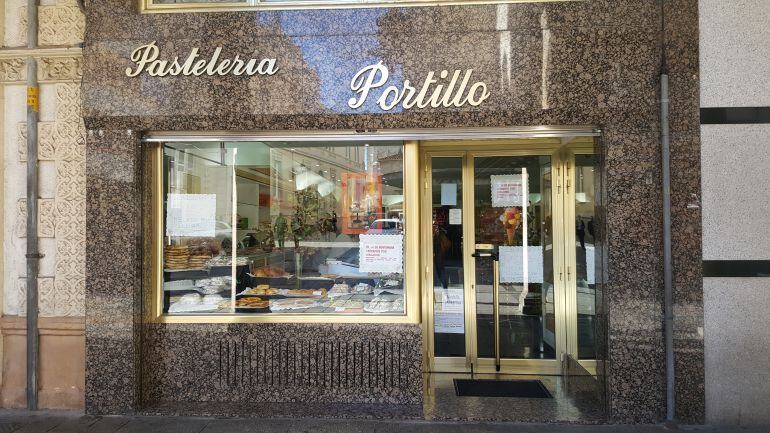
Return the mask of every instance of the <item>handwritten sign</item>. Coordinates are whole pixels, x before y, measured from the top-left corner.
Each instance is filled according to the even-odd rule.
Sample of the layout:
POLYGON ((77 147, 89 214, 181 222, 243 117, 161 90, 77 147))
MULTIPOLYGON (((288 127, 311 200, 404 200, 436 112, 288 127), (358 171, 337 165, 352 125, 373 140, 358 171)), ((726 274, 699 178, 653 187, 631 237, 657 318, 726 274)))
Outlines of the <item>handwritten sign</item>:
POLYGON ((216 194, 168 194, 166 221, 166 236, 211 237, 215 236, 216 216, 216 194))
POLYGON ((376 234, 361 234, 359 237, 359 271, 366 273, 403 273, 403 235, 399 234, 392 235, 376 234))
POLYGON ((449 224, 452 225, 461 225, 462 223, 462 209, 458 208, 453 208, 449 210, 449 224))
POLYGON ((502 207, 523 206, 523 198, 525 194, 522 175, 518 174, 512 175, 490 175, 491 191, 491 199, 493 207, 502 207))
POLYGON ((464 294, 463 289, 452 289, 434 288, 434 333, 441 333, 464 334, 464 294))

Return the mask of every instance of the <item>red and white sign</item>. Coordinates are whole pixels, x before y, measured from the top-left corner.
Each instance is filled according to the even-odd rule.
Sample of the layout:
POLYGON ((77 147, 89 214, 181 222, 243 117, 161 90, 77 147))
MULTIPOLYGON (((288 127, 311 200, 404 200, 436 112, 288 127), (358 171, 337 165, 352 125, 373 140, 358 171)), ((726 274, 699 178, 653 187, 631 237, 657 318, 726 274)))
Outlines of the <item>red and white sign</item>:
POLYGON ((389 274, 396 273, 400 274, 403 273, 403 235, 399 234, 390 235, 384 234, 363 234, 359 236, 359 271, 367 273, 385 273, 389 274))
POLYGON ((491 199, 493 207, 504 207, 523 206, 523 198, 525 194, 522 175, 518 174, 512 175, 494 175, 490 176, 491 188, 491 199))

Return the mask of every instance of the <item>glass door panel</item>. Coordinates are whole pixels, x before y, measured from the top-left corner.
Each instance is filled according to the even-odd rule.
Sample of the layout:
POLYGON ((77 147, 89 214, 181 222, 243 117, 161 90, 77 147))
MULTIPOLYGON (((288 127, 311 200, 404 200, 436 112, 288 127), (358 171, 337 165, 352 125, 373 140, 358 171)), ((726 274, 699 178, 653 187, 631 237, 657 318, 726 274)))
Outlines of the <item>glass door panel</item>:
POLYGON ((597 312, 596 279, 596 248, 597 224, 595 218, 596 199, 595 188, 596 184, 595 177, 596 155, 575 155, 575 192, 574 196, 575 222, 575 272, 577 323, 577 351, 578 359, 596 359, 596 316, 597 312))
POLYGON ((462 209, 463 203, 463 156, 457 157, 431 157, 431 227, 432 249, 432 268, 434 357, 466 357, 465 324, 465 289, 464 278, 462 209))
POLYGON ((557 350, 556 313, 556 293, 554 281, 554 222, 552 200, 551 156, 475 156, 473 162, 474 198, 475 270, 477 358, 556 359, 557 350), (499 260, 497 293, 495 297, 495 259, 499 260))

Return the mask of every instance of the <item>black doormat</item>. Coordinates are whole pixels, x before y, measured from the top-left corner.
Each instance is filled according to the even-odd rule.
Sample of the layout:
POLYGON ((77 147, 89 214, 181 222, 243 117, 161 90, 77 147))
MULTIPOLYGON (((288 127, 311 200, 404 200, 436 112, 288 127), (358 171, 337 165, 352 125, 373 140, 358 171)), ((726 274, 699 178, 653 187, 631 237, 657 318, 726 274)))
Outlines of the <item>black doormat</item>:
POLYGON ((552 395, 540 380, 495 380, 487 379, 483 380, 479 379, 454 379, 454 384, 457 396, 496 397, 542 398, 553 398, 552 395))

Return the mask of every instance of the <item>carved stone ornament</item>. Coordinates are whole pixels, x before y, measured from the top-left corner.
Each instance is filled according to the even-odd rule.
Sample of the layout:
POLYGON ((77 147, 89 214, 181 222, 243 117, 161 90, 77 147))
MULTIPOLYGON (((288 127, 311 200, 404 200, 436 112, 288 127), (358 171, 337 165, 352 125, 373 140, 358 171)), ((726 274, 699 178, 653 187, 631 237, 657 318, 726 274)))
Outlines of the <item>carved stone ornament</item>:
POLYGON ((24 59, 18 58, 11 59, 0 59, 0 82, 11 82, 26 81, 26 63, 24 59))
POLYGON ((46 57, 38 60, 38 77, 39 81, 79 81, 82 75, 82 57, 46 57))
POLYGON ((39 32, 40 45, 74 45, 83 41, 85 28, 85 18, 77 5, 55 5, 51 6, 40 6, 39 13, 40 28, 39 32))
MULTIPOLYGON (((38 32, 40 46, 53 46, 74 45, 83 42, 85 27, 85 18, 74 0, 64 0, 52 5, 40 5, 38 14, 39 20, 39 27, 38 32)), ((23 41, 27 39, 27 8, 25 6, 18 9, 21 33, 20 37, 23 41)))

